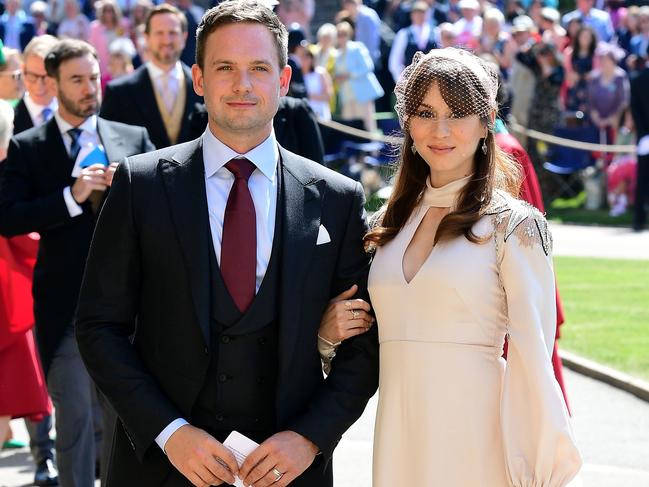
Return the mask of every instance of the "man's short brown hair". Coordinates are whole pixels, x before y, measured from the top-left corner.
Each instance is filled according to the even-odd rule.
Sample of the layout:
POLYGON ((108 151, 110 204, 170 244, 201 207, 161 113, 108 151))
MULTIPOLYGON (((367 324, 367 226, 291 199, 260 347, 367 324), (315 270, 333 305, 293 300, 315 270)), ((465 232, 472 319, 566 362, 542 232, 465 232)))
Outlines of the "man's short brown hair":
POLYGON ((47 54, 44 59, 45 69, 49 77, 59 79, 59 68, 62 63, 68 60, 83 57, 87 55, 91 55, 96 59, 98 59, 95 48, 87 42, 75 39, 65 39, 58 42, 47 54))
POLYGON ((150 34, 150 26, 151 20, 155 15, 166 14, 171 14, 177 16, 180 21, 181 25, 181 29, 184 34, 188 31, 188 22, 186 17, 184 13, 176 7, 166 3, 162 4, 158 5, 149 11, 147 14, 145 22, 145 32, 147 35, 150 34))
POLYGON ((202 70, 204 65, 205 46, 208 36, 220 27, 237 23, 260 24, 267 28, 273 36, 275 41, 280 69, 287 65, 288 59, 288 32, 275 13, 264 5, 255 0, 228 0, 207 11, 203 17, 197 29, 196 56, 196 62, 202 70))

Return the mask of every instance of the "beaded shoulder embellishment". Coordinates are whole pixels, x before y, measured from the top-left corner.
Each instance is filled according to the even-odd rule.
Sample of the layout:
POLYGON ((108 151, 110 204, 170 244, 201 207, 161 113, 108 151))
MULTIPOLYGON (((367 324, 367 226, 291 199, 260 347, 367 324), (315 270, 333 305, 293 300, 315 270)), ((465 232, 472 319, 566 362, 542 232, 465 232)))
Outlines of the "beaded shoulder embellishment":
POLYGON ((501 234, 505 243, 511 235, 515 235, 524 247, 531 247, 535 244, 539 244, 546 255, 551 255, 553 242, 546 219, 538 209, 527 203, 516 199, 499 191, 495 191, 492 201, 485 214, 492 216, 493 221, 496 232, 501 234))

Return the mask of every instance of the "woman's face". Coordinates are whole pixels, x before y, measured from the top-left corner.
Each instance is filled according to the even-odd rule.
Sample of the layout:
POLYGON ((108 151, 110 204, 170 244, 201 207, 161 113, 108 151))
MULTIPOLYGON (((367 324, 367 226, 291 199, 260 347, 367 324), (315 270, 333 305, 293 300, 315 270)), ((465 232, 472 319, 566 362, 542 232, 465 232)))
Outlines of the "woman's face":
POLYGON ((116 16, 115 11, 113 7, 109 5, 107 5, 102 9, 101 18, 102 23, 107 24, 114 24, 116 21, 116 16))
POLYGON ((588 49, 591 45, 593 42, 593 35, 591 31, 586 29, 582 30, 579 34, 578 42, 581 49, 588 49))
POLYGON ((475 155, 480 139, 486 137, 486 128, 477 115, 471 115, 464 117, 456 117, 443 98, 436 82, 430 88, 420 105, 409 119, 409 131, 417 151, 430 167, 433 185, 444 184, 462 178, 474 172, 474 163, 475 155))

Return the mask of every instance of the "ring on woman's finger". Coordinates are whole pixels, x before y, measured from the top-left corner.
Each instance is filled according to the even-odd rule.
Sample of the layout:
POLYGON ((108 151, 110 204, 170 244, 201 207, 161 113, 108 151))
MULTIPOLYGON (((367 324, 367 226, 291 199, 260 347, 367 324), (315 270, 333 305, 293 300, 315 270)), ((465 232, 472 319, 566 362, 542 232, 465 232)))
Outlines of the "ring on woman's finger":
POLYGON ((354 320, 358 318, 360 314, 359 310, 353 309, 350 311, 352 312, 352 316, 354 320))
POLYGON ((280 472, 277 468, 273 468, 272 471, 273 475, 274 473, 276 477, 274 481, 274 482, 278 482, 283 477, 284 473, 280 472))

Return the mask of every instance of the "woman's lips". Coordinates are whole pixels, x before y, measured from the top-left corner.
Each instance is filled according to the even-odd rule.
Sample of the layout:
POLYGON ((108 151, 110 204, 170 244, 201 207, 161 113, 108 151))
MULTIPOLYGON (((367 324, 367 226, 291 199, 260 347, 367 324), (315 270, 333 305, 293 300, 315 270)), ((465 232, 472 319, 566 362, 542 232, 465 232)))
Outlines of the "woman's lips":
POLYGON ((455 149, 455 147, 453 146, 433 146, 429 145, 428 147, 433 153, 438 154, 445 154, 449 153, 455 149))

